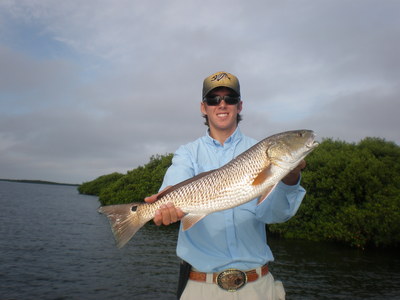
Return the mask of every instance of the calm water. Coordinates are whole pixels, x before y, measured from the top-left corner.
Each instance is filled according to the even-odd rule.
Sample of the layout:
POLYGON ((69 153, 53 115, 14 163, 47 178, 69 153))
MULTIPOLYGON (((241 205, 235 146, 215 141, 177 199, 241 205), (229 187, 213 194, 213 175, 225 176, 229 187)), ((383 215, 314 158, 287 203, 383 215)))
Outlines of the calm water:
MULTIPOLYGON (((134 240, 121 249, 115 248, 108 222, 104 216, 98 214, 96 210, 99 205, 96 197, 79 195, 75 187, 5 182, 0 182, 0 300, 13 299, 173 299, 177 282, 178 268, 178 260, 175 256, 176 230, 166 229, 147 226, 137 233, 134 240)), ((276 263, 270 265, 273 275, 284 282, 288 299, 400 299, 400 256, 393 252, 363 252, 330 244, 295 241, 271 240, 270 244, 276 257, 276 263)))

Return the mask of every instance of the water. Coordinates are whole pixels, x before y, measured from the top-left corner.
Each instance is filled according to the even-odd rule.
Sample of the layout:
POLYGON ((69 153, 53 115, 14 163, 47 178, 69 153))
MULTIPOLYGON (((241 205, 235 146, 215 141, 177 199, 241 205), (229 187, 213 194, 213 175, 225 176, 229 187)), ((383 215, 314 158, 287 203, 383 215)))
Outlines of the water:
POLYGON ((363 251, 329 243, 321 243, 293 240, 286 241, 272 240, 270 243, 276 259, 271 268, 273 274, 284 282, 285 288, 291 299, 375 299, 400 299, 400 257, 395 251, 363 251))
MULTIPOLYGON (((121 249, 115 248, 108 222, 104 216, 98 214, 96 210, 99 205, 96 197, 79 195, 75 187, 50 185, 6 182, 0 182, 0 300, 13 299, 150 299, 175 299, 179 260, 175 257, 176 230, 169 228, 158 228, 154 226, 146 226, 137 233, 134 240, 121 249)), ((400 299, 400 259, 397 253, 385 251, 361 251, 324 243, 277 240, 272 239, 270 243, 277 261, 270 265, 273 275, 284 282, 288 299, 400 299)))

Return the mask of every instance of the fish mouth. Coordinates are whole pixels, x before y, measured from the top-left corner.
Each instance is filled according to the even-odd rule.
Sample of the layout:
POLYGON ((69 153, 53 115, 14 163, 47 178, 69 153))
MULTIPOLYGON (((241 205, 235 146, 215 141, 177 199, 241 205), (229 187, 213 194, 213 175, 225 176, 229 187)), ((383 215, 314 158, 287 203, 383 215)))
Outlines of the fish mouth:
POLYGON ((319 145, 320 144, 316 141, 311 141, 310 143, 306 144, 306 147, 312 149, 313 149, 319 145))
POLYGON ((307 142, 305 146, 308 150, 307 153, 311 152, 312 150, 316 148, 319 144, 316 140, 315 142, 316 135, 313 131, 309 140, 308 143, 307 142))
POLYGON ((319 144, 316 140, 315 142, 316 134, 313 132, 311 132, 311 135, 309 141, 305 146, 310 149, 313 149, 319 145, 319 144))

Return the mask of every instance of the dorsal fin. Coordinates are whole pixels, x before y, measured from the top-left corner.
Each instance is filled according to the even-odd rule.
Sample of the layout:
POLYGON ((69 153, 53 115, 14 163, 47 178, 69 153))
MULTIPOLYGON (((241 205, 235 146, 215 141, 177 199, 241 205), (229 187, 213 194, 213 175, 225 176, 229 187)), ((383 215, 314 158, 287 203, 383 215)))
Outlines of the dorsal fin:
POLYGON ((201 178, 215 171, 216 170, 212 170, 210 171, 204 172, 197 175, 191 178, 181 182, 168 188, 159 194, 158 193, 157 200, 158 200, 167 194, 168 194, 177 189, 183 186, 201 178))

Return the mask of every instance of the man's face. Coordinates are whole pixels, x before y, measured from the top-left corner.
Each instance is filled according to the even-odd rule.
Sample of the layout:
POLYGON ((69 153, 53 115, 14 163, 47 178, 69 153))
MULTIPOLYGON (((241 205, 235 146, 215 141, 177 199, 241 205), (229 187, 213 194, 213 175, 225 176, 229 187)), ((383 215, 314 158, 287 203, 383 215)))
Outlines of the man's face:
MULTIPOLYGON (((242 108, 242 104, 241 100, 238 104, 231 105, 226 103, 224 99, 219 104, 215 106, 211 106, 204 102, 201 103, 201 112, 205 115, 207 115, 210 128, 211 132, 215 131, 228 131, 231 133, 233 133, 237 126, 237 115, 241 112, 242 108)), ((226 96, 230 96, 235 97, 235 93, 231 89, 222 87, 223 88, 217 88, 211 91, 207 96, 210 97, 220 96, 221 97, 226 96)))

